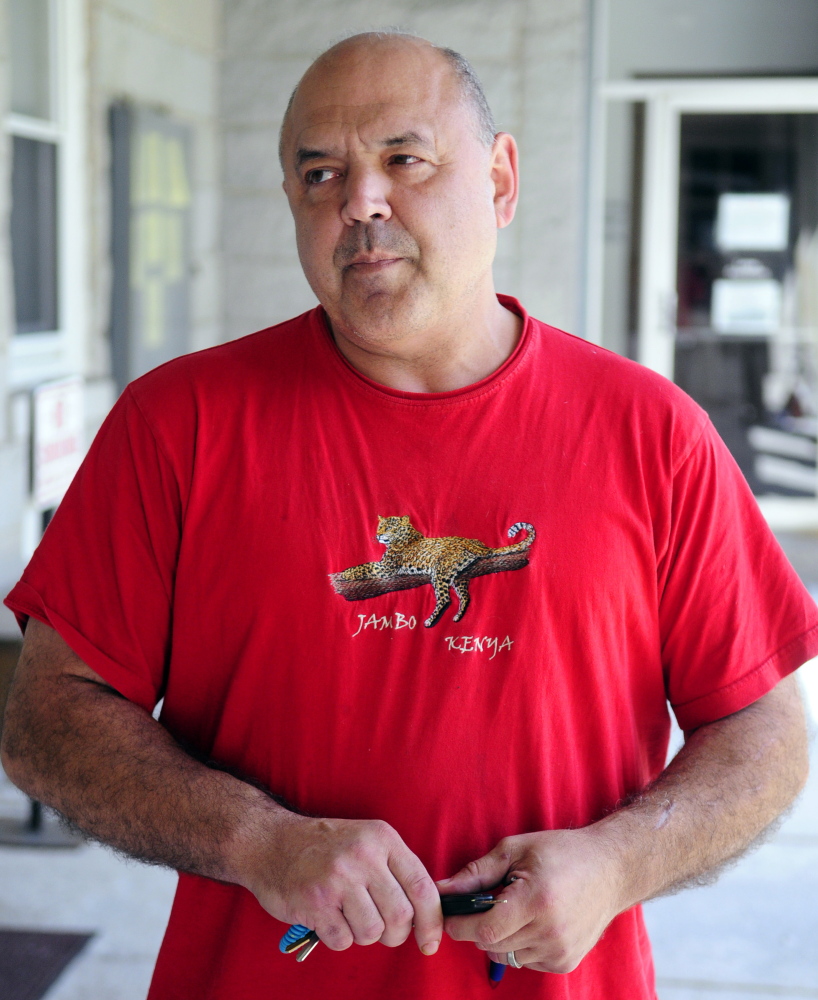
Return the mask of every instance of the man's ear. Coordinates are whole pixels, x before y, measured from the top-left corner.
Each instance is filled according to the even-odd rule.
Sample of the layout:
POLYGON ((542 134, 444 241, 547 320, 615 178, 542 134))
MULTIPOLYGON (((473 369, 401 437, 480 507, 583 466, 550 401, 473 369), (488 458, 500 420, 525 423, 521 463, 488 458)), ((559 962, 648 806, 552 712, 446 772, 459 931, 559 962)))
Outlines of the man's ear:
POLYGON ((519 191, 518 149, 515 139, 508 133, 501 132, 496 135, 491 156, 491 176, 494 186, 494 206, 498 228, 503 228, 510 224, 515 214, 519 191))

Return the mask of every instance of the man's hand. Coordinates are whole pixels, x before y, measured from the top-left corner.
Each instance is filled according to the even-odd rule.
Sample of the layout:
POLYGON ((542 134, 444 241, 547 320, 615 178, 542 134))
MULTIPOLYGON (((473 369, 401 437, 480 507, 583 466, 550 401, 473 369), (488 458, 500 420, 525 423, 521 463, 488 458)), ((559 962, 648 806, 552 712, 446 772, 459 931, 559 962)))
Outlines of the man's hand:
POLYGON ((147 711, 122 697, 79 658, 53 629, 31 618, 7 706, 1 758, 9 778, 35 798, 55 808, 90 835, 138 859, 244 886, 276 918, 314 928, 327 947, 338 951, 355 943, 397 945, 407 939, 414 920, 416 941, 425 955, 435 954, 443 931, 443 919, 435 883, 393 828, 382 822, 307 818, 286 809, 256 787, 192 759, 147 711))
POLYGON ((418 946, 425 955, 435 954, 444 928, 438 892, 429 874, 391 826, 384 822, 309 818, 293 814, 279 823, 270 843, 264 850, 275 863, 249 863, 250 876, 242 883, 254 893, 265 910, 286 923, 297 923, 314 929, 321 941, 333 950, 344 950, 354 943, 367 946, 376 942, 395 948, 406 940, 413 928, 418 946))
POLYGON ((616 915, 638 903, 687 884, 699 884, 729 860, 739 856, 789 806, 804 785, 808 771, 807 734, 797 680, 790 675, 759 700, 740 711, 687 734, 685 745, 659 778, 637 798, 587 828, 508 836, 492 851, 438 886, 442 895, 490 889, 516 877, 498 896, 507 901, 478 916, 446 918, 445 929, 453 939, 472 942, 503 964, 512 950, 519 963, 536 970, 563 973, 574 970, 616 915))
POLYGON ((444 929, 455 940, 473 942, 493 960, 506 964, 508 952, 514 951, 517 962, 538 971, 565 973, 572 971, 597 941, 608 924, 618 912, 619 901, 610 858, 594 827, 584 829, 541 832, 504 838, 492 852, 473 862, 452 878, 437 884, 442 895, 488 890, 513 879, 496 897, 504 901, 481 915, 448 917, 444 929))

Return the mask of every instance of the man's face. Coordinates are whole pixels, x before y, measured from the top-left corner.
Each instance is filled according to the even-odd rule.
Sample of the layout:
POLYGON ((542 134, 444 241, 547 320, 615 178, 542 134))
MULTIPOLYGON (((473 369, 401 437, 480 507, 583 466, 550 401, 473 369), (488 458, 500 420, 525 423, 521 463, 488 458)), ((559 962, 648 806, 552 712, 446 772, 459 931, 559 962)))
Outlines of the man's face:
POLYGON ((493 152, 479 140, 475 115, 463 99, 454 72, 444 57, 430 46, 404 39, 343 46, 333 51, 310 70, 299 87, 284 138, 285 189, 295 220, 300 261, 311 287, 327 311, 337 332, 361 341, 388 342, 440 325, 490 277, 498 224, 492 168, 493 152))

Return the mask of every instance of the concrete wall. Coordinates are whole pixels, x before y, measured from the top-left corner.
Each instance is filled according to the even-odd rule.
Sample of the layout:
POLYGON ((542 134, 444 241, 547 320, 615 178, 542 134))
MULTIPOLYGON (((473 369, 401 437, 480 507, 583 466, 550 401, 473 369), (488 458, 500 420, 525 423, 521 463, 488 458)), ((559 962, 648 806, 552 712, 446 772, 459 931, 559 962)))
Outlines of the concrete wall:
MULTIPOLYGON (((86 104, 82 112, 87 134, 84 182, 90 208, 72 245, 73 253, 88 253, 89 322, 83 325, 83 348, 76 365, 86 381, 85 405, 89 440, 101 422, 114 399, 109 342, 111 271, 110 244, 110 143, 108 113, 112 102, 123 97, 160 108, 192 127, 192 234, 191 329, 187 350, 209 346, 222 340, 220 233, 221 176, 218 107, 221 0, 86 0, 84 16, 79 18, 75 0, 68 0, 68 8, 77 15, 72 27, 80 31, 87 60, 69 71, 80 75, 86 104)), ((17 578, 39 535, 40 516, 28 494, 28 395, 23 390, 10 397, 5 386, 6 350, 13 328, 8 233, 10 141, 0 129, 0 483, 0 591, 2 595, 17 578)), ((0 121, 7 107, 8 59, 4 26, 8 0, 0 0, 0 121)), ((0 635, 13 633, 10 615, 0 608, 0 635)))
POLYGON ((91 0, 89 29, 90 171, 92 218, 92 333, 88 347, 88 375, 98 376, 110 374, 108 337, 110 306, 110 148, 108 110, 114 99, 127 98, 161 108, 192 127, 193 206, 191 314, 190 351, 211 345, 220 341, 221 293, 219 249, 220 189, 221 178, 218 109, 218 86, 220 31, 219 0, 91 0))
POLYGON ((291 90, 314 56, 344 33, 389 25, 404 28, 463 52, 476 66, 501 129, 514 133, 521 145, 522 193, 517 219, 500 237, 496 274, 498 290, 518 295, 533 314, 568 329, 574 327, 578 311, 584 131, 586 17, 584 0, 418 0, 360 0, 342 5, 326 0, 232 0, 224 5, 224 56, 221 97, 224 132, 224 179, 225 335, 231 339, 308 309, 316 302, 301 272, 277 157, 277 132, 291 90))
POLYGON ((613 79, 638 74, 758 74, 782 72, 812 74, 818 71, 818 4, 811 0, 607 0, 609 33, 608 72, 613 79))

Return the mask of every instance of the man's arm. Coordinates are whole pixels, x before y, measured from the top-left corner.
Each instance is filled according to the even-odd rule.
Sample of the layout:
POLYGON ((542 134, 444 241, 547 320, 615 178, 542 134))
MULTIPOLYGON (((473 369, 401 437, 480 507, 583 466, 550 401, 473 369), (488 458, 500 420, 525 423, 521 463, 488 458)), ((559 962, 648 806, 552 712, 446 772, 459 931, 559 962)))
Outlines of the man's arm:
POLYGON ((536 970, 561 973, 572 971, 597 941, 612 919, 633 905, 697 881, 742 852, 787 808, 804 786, 808 771, 807 729, 797 681, 791 676, 755 703, 734 714, 689 733, 684 746, 656 782, 632 802, 587 828, 534 833, 504 838, 493 851, 437 886, 445 894, 495 887, 511 875, 517 878, 501 893, 509 902, 477 917, 448 917, 445 930, 455 939, 473 941, 496 960, 506 962, 506 953, 514 951, 519 962, 536 970))
POLYGON ((262 791, 226 773, 206 767, 185 753, 162 726, 140 707, 124 699, 78 657, 54 630, 32 618, 28 623, 23 650, 8 699, 3 729, 2 764, 11 780, 29 794, 54 808, 95 838, 139 859, 245 886, 276 919, 314 928, 324 944, 335 950, 378 941, 391 947, 403 943, 414 926, 417 943, 425 954, 434 954, 443 931, 439 896, 431 877, 390 826, 380 821, 324 819, 301 816, 283 808, 262 791))

